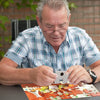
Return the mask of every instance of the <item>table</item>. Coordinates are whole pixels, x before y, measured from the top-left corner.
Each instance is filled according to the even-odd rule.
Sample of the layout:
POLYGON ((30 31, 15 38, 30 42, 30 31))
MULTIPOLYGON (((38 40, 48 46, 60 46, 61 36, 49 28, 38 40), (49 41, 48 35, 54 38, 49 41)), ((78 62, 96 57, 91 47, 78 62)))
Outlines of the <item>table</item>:
MULTIPOLYGON (((12 86, 8 86, 0 85, 0 100, 28 100, 28 99, 20 85, 12 86)), ((74 99, 69 99, 70 100, 100 100, 100 97, 90 97, 86 98, 74 99)), ((100 82, 95 84, 96 88, 100 91, 100 82)), ((68 100, 68 99, 67 99, 67 100, 68 100)))
POLYGON ((28 99, 20 85, 12 86, 8 86, 0 85, 0 100, 28 100, 28 99))

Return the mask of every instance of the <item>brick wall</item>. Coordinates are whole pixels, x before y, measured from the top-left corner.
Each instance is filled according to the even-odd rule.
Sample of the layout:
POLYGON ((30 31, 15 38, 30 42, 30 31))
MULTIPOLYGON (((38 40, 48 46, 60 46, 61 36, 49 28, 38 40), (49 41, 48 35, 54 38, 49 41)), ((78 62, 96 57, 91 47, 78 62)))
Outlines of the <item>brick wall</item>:
MULTIPOLYGON (((77 26, 85 29, 90 36, 91 36, 98 47, 100 50, 100 0, 69 0, 67 1, 73 2, 79 7, 75 9, 73 9, 72 8, 71 13, 72 15, 70 25, 73 26, 77 26)), ((8 37, 11 36, 11 21, 13 19, 25 19, 25 16, 29 16, 34 13, 30 8, 25 8, 18 10, 17 10, 15 5, 13 4, 9 9, 3 10, 5 9, 0 9, 0 14, 3 15, 7 15, 9 17, 10 21, 10 23, 9 21, 6 25, 7 31, 3 31, 0 27, 0 37, 2 37, 2 39, 0 39, 0 44, 3 44, 3 46, 0 46, 0 51, 5 51, 5 53, 10 46, 12 44, 7 41, 5 41, 4 37, 8 37)))
POLYGON ((77 26, 85 29, 87 33, 91 36, 94 42, 95 42, 99 49, 100 51, 100 0, 69 0, 67 1, 73 2, 79 7, 75 9, 72 9, 71 13, 72 15, 70 25, 75 26, 77 26))
MULTIPOLYGON (((22 8, 18 10, 16 6, 15 5, 14 3, 13 5, 12 5, 7 9, 0 9, 0 13, 1 15, 8 16, 8 18, 11 20, 5 24, 7 25, 5 25, 7 30, 5 32, 4 30, 0 28, 0 37, 3 39, 0 39, 0 44, 3 44, 2 46, 0 45, 0 51, 2 51, 6 52, 11 45, 11 42, 10 44, 8 40, 7 42, 7 38, 11 37, 9 38, 11 38, 12 34, 11 25, 11 21, 14 19, 26 19, 26 16, 30 16, 35 13, 29 8, 22 8)), ((19 0, 14 0, 17 1, 19 0)))

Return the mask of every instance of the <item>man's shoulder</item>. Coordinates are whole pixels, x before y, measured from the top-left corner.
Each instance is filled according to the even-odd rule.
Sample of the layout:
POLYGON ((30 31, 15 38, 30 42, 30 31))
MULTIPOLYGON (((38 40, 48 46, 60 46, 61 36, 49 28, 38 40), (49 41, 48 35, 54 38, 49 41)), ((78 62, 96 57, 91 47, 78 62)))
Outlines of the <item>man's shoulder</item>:
POLYGON ((68 27, 68 31, 71 32, 77 32, 77 33, 81 32, 85 32, 85 29, 83 29, 79 27, 78 27, 70 26, 72 27, 68 27))
POLYGON ((76 36, 81 37, 85 36, 86 38, 88 35, 86 32, 86 30, 79 27, 68 27, 68 34, 69 34, 76 37, 76 36))
POLYGON ((36 26, 32 28, 29 28, 21 32, 23 36, 24 34, 24 37, 28 37, 26 38, 31 37, 38 35, 42 34, 41 33, 41 28, 40 30, 39 26, 36 26))
POLYGON ((90 37, 88 33, 87 34, 86 30, 78 27, 69 27, 68 30, 68 34, 71 38, 76 39, 76 38, 82 40, 82 39, 85 40, 87 39, 87 41, 90 37))

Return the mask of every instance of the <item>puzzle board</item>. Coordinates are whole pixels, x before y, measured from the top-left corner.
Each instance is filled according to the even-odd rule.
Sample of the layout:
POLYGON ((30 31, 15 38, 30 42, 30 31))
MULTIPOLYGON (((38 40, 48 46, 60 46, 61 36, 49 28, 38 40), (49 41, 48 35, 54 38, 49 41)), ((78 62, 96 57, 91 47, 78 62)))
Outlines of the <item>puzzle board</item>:
POLYGON ((44 87, 37 86, 33 84, 23 84, 22 87, 26 94, 29 99, 30 100, 58 100, 65 99, 80 98, 91 97, 96 96, 100 96, 100 92, 98 91, 94 85, 90 84, 84 84, 82 83, 81 85, 65 84, 53 84, 49 86, 42 86, 44 87))

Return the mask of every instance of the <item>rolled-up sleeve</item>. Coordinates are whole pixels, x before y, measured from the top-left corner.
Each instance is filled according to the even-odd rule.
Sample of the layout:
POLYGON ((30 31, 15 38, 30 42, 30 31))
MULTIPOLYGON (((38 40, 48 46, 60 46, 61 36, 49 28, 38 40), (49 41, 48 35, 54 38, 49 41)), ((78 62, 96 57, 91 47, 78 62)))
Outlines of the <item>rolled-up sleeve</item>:
POLYGON ((83 42, 84 46, 84 49, 83 47, 84 52, 85 60, 86 65, 88 66, 99 60, 100 60, 100 52, 96 45, 93 41, 91 37, 88 36, 88 34, 85 34, 84 41, 83 39, 84 44, 83 42))
POLYGON ((27 45, 28 46, 25 38, 23 34, 21 32, 18 37, 17 37, 15 41, 13 41, 13 43, 10 49, 8 49, 7 53, 3 56, 6 57, 17 63, 19 66, 21 64, 22 60, 25 56, 27 56, 28 49, 27 45))

